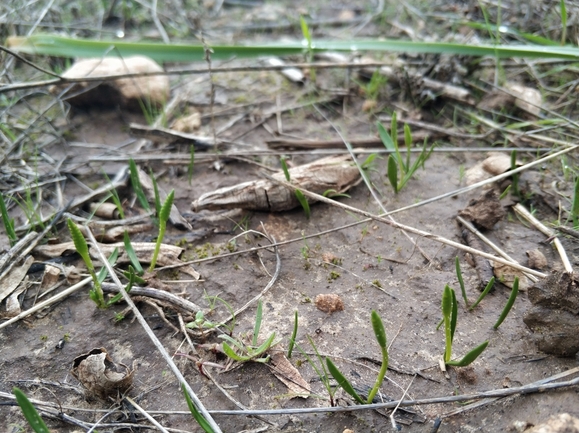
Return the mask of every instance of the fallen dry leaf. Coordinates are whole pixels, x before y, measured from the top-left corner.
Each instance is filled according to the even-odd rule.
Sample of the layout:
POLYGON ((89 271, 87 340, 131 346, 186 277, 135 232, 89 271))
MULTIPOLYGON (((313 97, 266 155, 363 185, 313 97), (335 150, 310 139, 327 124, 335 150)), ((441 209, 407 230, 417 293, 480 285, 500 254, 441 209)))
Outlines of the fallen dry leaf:
POLYGON ((96 348, 85 354, 81 355, 74 359, 71 373, 85 388, 89 397, 96 397, 105 400, 109 397, 116 398, 118 395, 123 394, 131 387, 133 382, 134 368, 130 368, 123 364, 115 364, 105 348, 96 348))
POLYGON ((274 367, 272 370, 273 374, 283 383, 284 383, 291 392, 295 394, 295 397, 307 398, 311 392, 311 386, 301 375, 299 371, 286 357, 284 353, 278 351, 271 355, 271 361, 274 367))

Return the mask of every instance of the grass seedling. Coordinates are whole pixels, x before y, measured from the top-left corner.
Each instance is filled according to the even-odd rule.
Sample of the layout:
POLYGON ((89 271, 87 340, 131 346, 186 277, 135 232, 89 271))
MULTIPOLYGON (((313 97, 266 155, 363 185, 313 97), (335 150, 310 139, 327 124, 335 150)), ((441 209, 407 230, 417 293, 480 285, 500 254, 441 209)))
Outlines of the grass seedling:
POLYGON ((560 6, 561 22, 562 30, 561 39, 561 43, 560 41, 561 46, 565 45, 565 41, 567 36, 567 18, 568 18, 565 0, 560 0, 560 6))
POLYGON ((129 163, 129 168, 130 174, 131 184, 139 202, 144 209, 148 212, 152 211, 151 210, 149 203, 142 188, 139 178, 137 168, 134 160, 130 158, 129 163))
POLYGON ((124 233, 124 240, 123 238, 126 253, 135 271, 138 276, 141 276, 145 273, 142 267, 134 249, 130 240, 127 230, 125 230, 124 233))
POLYGON ((82 233, 76 224, 69 218, 67 221, 68 228, 77 251, 81 256, 93 281, 94 288, 89 291, 90 298, 95 302, 98 308, 106 308, 107 306, 98 276, 97 275, 91 258, 89 254, 88 245, 82 233))
POLYGON ((479 297, 475 302, 475 303, 470 306, 469 311, 473 310, 482 300, 488 293, 492 288, 494 286, 495 278, 493 276, 479 297))
POLYGON ((466 307, 468 308, 468 302, 464 281, 462 276, 462 272, 460 266, 460 261, 458 256, 456 256, 455 261, 455 265, 457 276, 458 281, 460 286, 462 295, 465 302, 466 307))
POLYGON ((507 316, 515 302, 518 293, 519 285, 519 280, 516 276, 513 284, 511 293, 507 302, 499 318, 493 327, 496 330, 500 326, 507 316))
POLYGON ((362 404, 371 404, 383 381, 388 368, 389 358, 387 348, 387 340, 385 330, 381 319, 377 312, 374 309, 371 314, 371 322, 376 339, 380 347, 382 355, 382 364, 374 386, 369 393, 366 401, 363 400, 346 378, 333 363, 328 357, 326 360, 327 368, 339 385, 359 403, 362 404))
POLYGON ((159 221, 159 232, 156 243, 155 248, 149 269, 150 273, 154 270, 160 249, 163 238, 165 234, 167 221, 168 221, 173 203, 174 197, 174 190, 171 190, 162 206, 158 215, 159 221))
POLYGON ((21 409, 25 418, 32 429, 36 433, 50 433, 48 428, 40 416, 36 409, 29 400, 23 392, 18 388, 14 387, 12 391, 16 398, 17 404, 21 409))
POLYGON ((208 422, 198 410, 193 403, 186 389, 184 384, 181 384, 182 391, 184 395, 187 402, 188 407, 193 417, 203 430, 204 432, 209 433, 214 433, 215 431, 208 422))
MULTIPOLYGON (((297 199, 301 205, 307 218, 310 219, 311 212, 308 201, 301 190, 297 189, 295 191, 295 195, 297 199)), ((287 182, 291 182, 290 175, 285 158, 281 156, 280 163, 285 177, 287 182)))
POLYGON ((391 152, 388 158, 387 167, 387 176, 393 188, 395 193, 399 192, 412 177, 419 167, 424 168, 424 163, 430 156, 435 146, 435 143, 428 148, 426 139, 424 142, 422 150, 415 161, 411 165, 410 156, 410 149, 412 145, 412 135, 409 125, 404 125, 404 139, 406 147, 406 158, 403 158, 398 145, 397 126, 397 120, 395 112, 392 116, 391 130, 389 134, 381 123, 377 124, 379 135, 385 147, 391 152))
POLYGON ((269 361, 269 354, 265 357, 259 357, 262 355, 278 342, 274 342, 275 336, 275 332, 270 335, 262 344, 258 346, 258 339, 262 318, 262 302, 260 301, 257 308, 255 325, 251 344, 244 344, 240 339, 236 339, 224 334, 218 336, 226 341, 222 342, 223 352, 230 358, 239 362, 244 362, 251 361, 265 363, 269 361), (231 347, 227 342, 231 343, 231 347), (235 347, 237 351, 232 348, 235 347))
MULTIPOLYGON (((307 61, 311 63, 313 59, 314 52, 313 49, 311 32, 307 23, 303 16, 300 16, 300 23, 303 36, 307 43, 307 52, 306 50, 307 57, 307 61)), ((315 69, 310 69, 310 79, 314 84, 316 80, 316 74, 315 69)))
POLYGON ((296 310, 294 314, 294 325, 292 335, 290 338, 289 343, 287 354, 287 359, 291 358, 297 334, 298 328, 298 311, 296 310))
POLYGON ((460 360, 451 360, 452 348, 452 344, 457 322, 457 306, 456 297, 453 289, 446 285, 442 297, 442 309, 445 332, 445 344, 444 361, 446 365, 461 367, 466 366, 473 362, 486 348, 488 344, 487 340, 469 352, 460 360))
MULTIPOLYGON (((325 363, 316 346, 312 339, 308 334, 307 338, 315 353, 319 363, 319 366, 303 351, 298 344, 297 347, 301 354, 306 358, 307 362, 311 365, 314 370, 327 391, 330 399, 330 406, 335 407, 334 395, 339 387, 332 387, 330 380, 330 375, 325 363)), ((326 358, 326 361, 332 361, 326 358)))
POLYGON ((15 228, 14 219, 10 218, 5 204, 4 197, 1 193, 0 196, 0 210, 3 224, 11 246, 14 246, 18 240, 14 227, 15 228))

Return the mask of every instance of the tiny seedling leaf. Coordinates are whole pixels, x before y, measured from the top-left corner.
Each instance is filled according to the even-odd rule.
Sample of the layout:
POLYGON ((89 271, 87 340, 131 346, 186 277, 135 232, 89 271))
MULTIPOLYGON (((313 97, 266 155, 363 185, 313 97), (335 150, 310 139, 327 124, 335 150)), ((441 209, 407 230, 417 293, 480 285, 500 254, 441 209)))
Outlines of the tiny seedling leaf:
POLYGON ((0 210, 4 227, 10 242, 10 245, 13 246, 18 240, 17 236, 14 229, 14 220, 9 217, 5 203, 4 198, 2 194, 0 194, 0 210))
POLYGON ((298 311, 296 310, 294 314, 294 325, 292 334, 290 338, 287 353, 287 359, 291 358, 293 350, 296 340, 298 328, 298 311))
POLYGON ((390 135, 381 123, 378 123, 377 126, 380 138, 382 141, 387 150, 391 151, 395 151, 396 147, 390 135))
POLYGON ((174 189, 172 189, 168 195, 163 205, 160 210, 159 214, 159 218, 162 222, 166 223, 169 218, 171 211, 174 199, 174 189))
POLYGON ((379 345, 382 349, 387 347, 387 339, 385 329, 382 321, 380 317, 376 311, 372 309, 371 316, 371 322, 375 336, 377 340, 379 345))
POLYGON ((465 355, 461 360, 457 361, 449 361, 445 363, 448 365, 460 367, 468 366, 470 364, 485 350, 488 345, 489 341, 485 341, 480 345, 475 348, 465 355))
POLYGON ((275 333, 272 333, 268 339, 253 351, 252 356, 259 356, 270 348, 275 338, 275 333))
POLYGON ((82 258, 90 272, 94 272, 94 267, 91 259, 89 253, 88 245, 82 233, 76 224, 69 218, 67 221, 68 228, 70 232, 75 248, 82 258))
MULTIPOLYGON (((108 270, 104 265, 100 270, 97 276, 99 283, 102 283, 105 279, 108 274, 108 270)), ((115 264, 118 258, 118 248, 115 248, 109 257, 108 260, 111 265, 115 264)))
POLYGON ((139 202, 144 209, 148 212, 150 212, 150 206, 142 188, 142 186, 139 179, 137 167, 135 161, 131 158, 129 161, 129 168, 130 174, 131 184, 139 202))
POLYGON ((519 278, 515 277, 513 284, 511 293, 509 298, 499 318, 493 327, 494 329, 498 329, 498 328, 502 323, 505 319, 513 306, 517 296, 519 287, 519 278))
POLYGON ((181 385, 182 390, 187 402, 187 404, 192 415, 197 422, 203 430, 207 433, 215 433, 215 431, 195 406, 192 401, 188 393, 184 384, 181 385))
POLYGON ((130 261, 136 272, 139 276, 143 275, 144 271, 139 261, 135 251, 130 240, 127 230, 124 230, 124 244, 126 253, 130 261))
POLYGON ((396 194, 398 191, 398 170, 396 161, 394 156, 393 155, 389 155, 388 160, 387 171, 387 175, 390 182, 396 194))
POLYGON ((298 189, 299 190, 295 190, 295 194, 297 199, 300 203, 303 209, 305 214, 308 219, 310 218, 311 212, 309 204, 306 198, 303 193, 303 192, 298 189))
POLYGON ((50 433, 48 428, 38 413, 36 409, 29 400, 23 392, 18 388, 14 387, 12 391, 16 398, 16 400, 23 413, 24 416, 33 430, 37 433, 50 433))
POLYGON ((479 297, 475 302, 469 309, 470 310, 474 309, 477 306, 493 287, 495 281, 495 277, 492 277, 483 291, 479 297))
POLYGON ((457 314, 458 312, 457 303, 455 291, 451 288, 452 301, 452 305, 451 326, 451 340, 453 341, 457 323, 457 314))
POLYGON ((223 352, 230 358, 236 361, 241 362, 245 362, 251 360, 250 356, 240 356, 225 342, 222 343, 223 352))
POLYGON ((286 158, 282 156, 281 158, 280 156, 280 162, 282 169, 283 172, 287 182, 290 182, 291 180, 290 175, 286 161, 286 158))
POLYGON ((468 301, 464 282, 460 265, 460 261, 458 256, 456 256, 455 261, 455 266, 457 277, 460 287, 463 298, 465 302, 466 307, 468 308, 468 301))
POLYGON ((444 359, 445 363, 450 361, 452 346, 451 316, 452 314, 452 297, 451 288, 447 285, 446 285, 443 292, 442 301, 442 310, 444 323, 445 335, 445 346, 444 359))
POLYGON ((330 358, 326 358, 326 363, 328 370, 330 373, 338 383, 339 386, 341 387, 356 400, 359 404, 365 404, 364 400, 360 397, 353 387, 346 378, 333 363, 330 358))
POLYGON ((256 318, 254 328, 252 344, 254 347, 257 346, 258 341, 258 337, 260 330, 262 319, 262 302, 261 299, 258 303, 256 313, 256 318))

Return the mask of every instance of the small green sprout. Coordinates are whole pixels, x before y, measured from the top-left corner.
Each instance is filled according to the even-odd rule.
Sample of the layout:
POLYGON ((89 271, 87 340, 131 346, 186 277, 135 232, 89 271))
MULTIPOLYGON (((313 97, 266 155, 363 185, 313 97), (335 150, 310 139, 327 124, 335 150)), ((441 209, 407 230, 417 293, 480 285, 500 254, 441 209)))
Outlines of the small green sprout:
POLYGON ((464 282, 460 265, 460 261, 458 256, 456 256, 455 261, 455 265, 457 277, 461 290, 462 295, 465 302, 467 309, 469 304, 468 301, 464 282))
POLYGON ((40 416, 38 412, 23 392, 18 388, 14 387, 12 391, 16 398, 17 403, 21 409, 26 420, 35 433, 50 433, 48 428, 40 416))
POLYGON ((14 219, 10 218, 5 203, 3 194, 0 194, 0 210, 4 227, 9 240, 11 246, 13 246, 17 243, 18 239, 14 228, 15 226, 14 219))
POLYGON ((208 422, 199 411, 193 403, 188 393, 184 384, 181 384, 182 391, 184 395, 187 402, 188 407, 192 415, 196 421, 198 423, 205 433, 214 433, 215 431, 208 422))
POLYGON ((294 325, 292 335, 290 338, 289 343, 287 354, 287 358, 291 358, 296 339, 297 335, 298 327, 298 311, 296 310, 294 314, 294 325))
POLYGON ((156 243, 155 248, 149 269, 150 273, 154 270, 157 260, 163 238, 165 234, 167 222, 169 218, 174 198, 174 190, 171 190, 166 199, 158 214, 159 220, 159 232, 156 243))
POLYGON ((518 293, 519 287, 519 278, 515 277, 513 284, 511 293, 503 310, 499 318, 493 327, 496 330, 500 326, 507 316, 515 302, 518 293))

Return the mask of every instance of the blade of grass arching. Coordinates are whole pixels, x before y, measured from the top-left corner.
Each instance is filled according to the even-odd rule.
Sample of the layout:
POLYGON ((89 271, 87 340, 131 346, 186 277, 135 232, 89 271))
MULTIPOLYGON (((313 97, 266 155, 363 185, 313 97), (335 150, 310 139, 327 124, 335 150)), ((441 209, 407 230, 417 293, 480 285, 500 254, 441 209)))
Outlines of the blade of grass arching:
POLYGON ((204 431, 206 433, 214 433, 215 431, 208 422, 198 410, 192 401, 188 393, 184 384, 181 384, 181 388, 186 400, 189 409, 192 415, 197 422, 204 431))
POLYGON ((559 42, 550 39, 525 32, 520 31, 516 29, 510 27, 504 26, 499 27, 495 25, 476 22, 461 22, 461 24, 477 30, 486 30, 490 29, 491 31, 496 33, 498 29, 504 35, 509 35, 521 38, 538 45, 554 46, 558 46, 559 42))
POLYGON ((578 176, 575 181, 574 188, 573 201, 572 203, 571 214, 573 222, 573 228, 577 228, 579 224, 579 176, 578 176))
POLYGON ((412 135, 409 124, 404 124, 404 138, 406 150, 406 162, 405 167, 407 172, 410 165, 410 158, 411 152, 410 150, 412 146, 412 135))
POLYGON ((298 311, 296 310, 294 314, 294 325, 292 334, 290 338, 287 353, 287 359, 291 358, 296 339, 297 335, 298 327, 298 311))
POLYGON ((361 404, 366 404, 363 400, 358 394, 353 387, 346 378, 340 371, 333 363, 330 358, 326 358, 326 364, 329 372, 343 389, 354 398, 357 402, 361 404))
POLYGON ((502 323, 507 316, 515 302, 518 293, 519 285, 519 280, 517 276, 515 278, 510 296, 499 318, 493 327, 496 330, 502 323))
MULTIPOLYGON (((119 41, 100 41, 69 38, 48 34, 39 34, 26 37, 12 37, 7 39, 7 46, 21 53, 69 57, 88 57, 146 55, 159 62, 182 62, 203 61, 205 57, 204 47, 200 44, 189 45, 183 44, 138 43, 119 41)), ((318 40, 312 48, 313 53, 328 51, 368 51, 449 54, 472 56, 490 56, 504 58, 516 57, 539 58, 555 58, 577 60, 579 56, 579 48, 570 46, 506 45, 497 45, 487 44, 475 45, 452 43, 421 42, 401 40, 359 40, 353 39, 348 41, 318 40)), ((213 60, 228 59, 233 57, 282 56, 300 54, 304 52, 305 47, 301 40, 268 44, 240 45, 214 45, 210 47, 213 52, 211 56, 213 60)))
POLYGON ((445 363, 450 361, 452 346, 451 322, 452 306, 452 296, 450 287, 446 285, 443 292, 442 299, 442 311, 444 324, 445 334, 445 346, 444 359, 445 363))
POLYGON ((465 286, 460 265, 460 261, 458 256, 456 256, 455 261, 455 268, 457 276, 457 277, 463 298, 465 302, 466 307, 468 308, 468 300, 467 298, 465 286))
POLYGON ((461 360, 457 361, 448 361, 446 364, 448 365, 462 367, 467 366, 473 362, 486 348, 488 345, 489 341, 485 341, 480 345, 475 348, 466 354, 461 360))
POLYGON ((452 304, 451 325, 451 341, 453 341, 457 323, 457 314, 458 312, 457 303, 455 291, 451 289, 452 300, 452 304))
MULTIPOLYGON (((105 279, 108 274, 107 268, 103 266, 100 270, 97 276, 99 282, 102 283, 105 279)), ((118 248, 115 248, 109 257, 108 260, 111 265, 115 264, 118 258, 118 248)))
POLYGON ((386 130, 382 124, 378 122, 377 125, 379 136, 387 150, 392 151, 390 152, 395 152, 395 146, 390 135, 386 130))
POLYGON ((282 168, 282 170, 286 179, 286 181, 291 182, 290 175, 286 161, 286 158, 282 156, 281 158, 280 156, 280 164, 282 168))
POLYGON ((295 194, 297 199, 300 203, 302 207, 307 218, 309 219, 311 215, 311 211, 310 208, 309 203, 303 193, 303 192, 298 189, 299 190, 295 190, 295 194))
POLYGON ((482 300, 488 293, 492 288, 494 284, 495 280, 495 277, 492 277, 483 291, 479 297, 475 302, 475 303, 470 306, 469 311, 473 310, 482 300))
POLYGON ((565 0, 560 0, 560 4, 561 24, 562 29, 561 40, 562 47, 565 43, 566 38, 567 34, 567 18, 568 18, 565 0))

